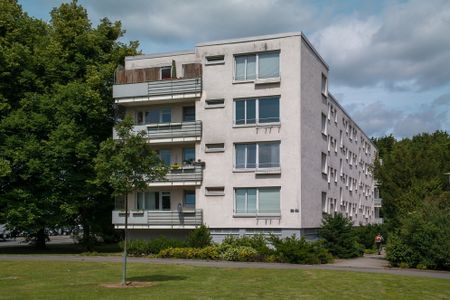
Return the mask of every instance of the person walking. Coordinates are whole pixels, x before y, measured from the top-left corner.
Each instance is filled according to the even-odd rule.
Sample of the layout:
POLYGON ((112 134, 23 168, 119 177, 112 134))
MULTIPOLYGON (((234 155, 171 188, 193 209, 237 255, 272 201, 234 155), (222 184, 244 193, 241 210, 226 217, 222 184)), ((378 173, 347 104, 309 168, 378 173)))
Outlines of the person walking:
POLYGON ((383 240, 383 238, 381 234, 382 233, 378 233, 375 238, 375 243, 378 251, 378 255, 381 255, 381 248, 383 240))

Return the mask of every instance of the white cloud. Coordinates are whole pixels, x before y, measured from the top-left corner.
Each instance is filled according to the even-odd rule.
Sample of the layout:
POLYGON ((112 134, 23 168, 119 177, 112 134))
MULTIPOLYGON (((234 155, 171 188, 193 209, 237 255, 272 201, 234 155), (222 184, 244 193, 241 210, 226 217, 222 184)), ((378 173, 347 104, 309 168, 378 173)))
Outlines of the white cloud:
POLYGON ((393 90, 427 89, 450 83, 450 27, 450 2, 442 0, 434 1, 414 1, 390 4, 386 7, 383 14, 366 18, 355 15, 343 18, 329 25, 313 34, 312 39, 319 51, 332 67, 331 78, 338 83, 350 86, 383 86, 393 90))

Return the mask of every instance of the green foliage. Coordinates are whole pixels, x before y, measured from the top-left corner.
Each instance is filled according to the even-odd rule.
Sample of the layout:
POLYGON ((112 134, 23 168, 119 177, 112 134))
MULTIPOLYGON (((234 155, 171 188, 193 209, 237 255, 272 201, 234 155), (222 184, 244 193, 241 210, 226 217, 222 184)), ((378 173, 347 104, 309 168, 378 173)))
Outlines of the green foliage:
POLYGON ((268 245, 266 237, 261 234, 256 235, 246 236, 234 236, 230 235, 225 237, 221 244, 221 246, 229 245, 233 247, 241 247, 241 246, 253 248, 257 251, 259 255, 266 256, 272 255, 274 251, 268 245))
POLYGON ((421 134, 409 139, 404 139, 400 141, 396 141, 392 136, 375 139, 374 141, 378 148, 382 161, 382 165, 379 160, 375 164, 375 170, 374 175, 380 185, 380 193, 383 200, 383 216, 390 230, 395 231, 399 226, 399 222, 401 218, 405 217, 410 213, 423 206, 423 199, 432 195, 436 195, 449 188, 448 177, 443 174, 450 171, 450 137, 447 132, 437 131, 435 133, 429 134, 421 134))
POLYGON ((221 258, 224 260, 231 261, 238 261, 245 262, 258 261, 260 256, 259 256, 258 252, 254 248, 246 246, 236 246, 234 247, 230 247, 225 250, 222 254, 221 258))
POLYGON ((203 224, 201 226, 193 230, 189 235, 187 239, 187 243, 190 247, 197 248, 203 248, 211 245, 212 241, 212 238, 208 227, 203 224))
POLYGON ((324 246, 329 250, 331 254, 339 258, 348 258, 357 257, 363 255, 363 247, 358 242, 353 230, 353 226, 352 221, 341 214, 337 214, 333 216, 331 215, 326 216, 323 221, 319 233, 320 237, 324 240, 324 246))
MULTIPOLYGON (((169 239, 165 237, 161 237, 148 240, 132 240, 128 241, 127 248, 128 253, 133 256, 145 256, 153 254, 158 254, 162 250, 170 248, 179 248, 184 247, 186 243, 182 241, 173 239, 169 239)), ((119 245, 123 250, 123 242, 120 242, 119 245)))
POLYGON ((120 22, 111 23, 108 19, 102 19, 93 27, 84 8, 75 1, 62 4, 51 12, 51 19, 49 23, 28 16, 15 1, 7 0, 0 3, 0 162, 8 161, 8 166, 0 166, 0 209, 3 219, 13 228, 39 240, 41 246, 45 245, 45 231, 57 227, 71 227, 83 225, 83 241, 90 245, 94 235, 112 232, 110 217, 112 206, 109 188, 105 185, 99 187, 92 183, 95 177, 94 162, 100 143, 110 136, 114 120, 113 102, 111 89, 114 70, 126 55, 136 54, 137 43, 125 45, 117 41, 123 35, 120 22))
POLYGON ((208 246, 203 248, 170 248, 161 250, 157 257, 166 258, 191 259, 197 259, 218 260, 220 257, 220 253, 217 246, 208 246))
POLYGON ((271 243, 275 249, 275 254, 278 261, 282 262, 300 264, 320 264, 327 263, 332 261, 332 256, 324 246, 323 241, 306 241, 304 237, 297 239, 294 235, 283 239, 275 236, 271 236, 270 239, 271 243))
POLYGON ((358 243, 362 245, 365 249, 371 249, 375 247, 375 241, 374 243, 375 236, 380 232, 385 242, 388 238, 388 234, 385 228, 386 227, 381 224, 369 224, 367 225, 362 225, 353 227, 353 231, 357 239, 358 243))
POLYGON ((435 197, 430 197, 425 199, 423 208, 419 209, 400 219, 400 226, 398 231, 390 236, 386 249, 387 253, 387 258, 393 266, 407 265, 411 267, 434 269, 450 270, 450 192, 445 192, 440 195, 435 197))

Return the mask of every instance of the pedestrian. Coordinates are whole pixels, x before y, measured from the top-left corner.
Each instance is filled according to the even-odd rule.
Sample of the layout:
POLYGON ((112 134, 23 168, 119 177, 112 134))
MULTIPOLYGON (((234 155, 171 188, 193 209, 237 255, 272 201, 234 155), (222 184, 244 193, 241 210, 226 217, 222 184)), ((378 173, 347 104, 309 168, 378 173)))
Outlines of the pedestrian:
POLYGON ((383 240, 384 240, 381 234, 382 233, 378 233, 375 238, 375 243, 377 248, 378 254, 379 255, 381 255, 381 248, 383 240))

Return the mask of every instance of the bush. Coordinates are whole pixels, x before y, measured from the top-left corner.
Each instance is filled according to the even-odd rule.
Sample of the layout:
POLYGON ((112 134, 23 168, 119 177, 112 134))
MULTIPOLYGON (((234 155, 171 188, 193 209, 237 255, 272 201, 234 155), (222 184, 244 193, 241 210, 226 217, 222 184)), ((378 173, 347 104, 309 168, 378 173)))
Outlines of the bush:
POLYGON ((172 248, 164 249, 159 252, 158 257, 165 258, 191 259, 199 259, 218 260, 221 256, 221 255, 217 246, 209 246, 202 248, 194 248, 190 247, 182 248, 172 248))
POLYGON ((326 249, 321 241, 309 242, 304 239, 305 238, 298 239, 294 236, 289 237, 282 239, 275 236, 271 236, 270 240, 275 249, 275 254, 279 262, 293 263, 298 264, 314 264, 327 263, 331 261, 332 257, 330 253, 326 249))
POLYGON ((256 250, 260 256, 266 257, 274 253, 273 249, 269 249, 268 242, 265 236, 261 234, 256 235, 246 236, 238 237, 240 236, 226 236, 221 245, 222 247, 226 247, 227 244, 233 247, 238 247, 243 246, 252 248, 256 250))
POLYGON ((333 256, 340 258, 351 258, 361 256, 363 255, 363 246, 359 244, 353 230, 353 225, 350 219, 346 218, 341 214, 337 214, 333 216, 330 215, 326 216, 322 223, 319 233, 320 237, 324 240, 324 245, 333 256))
POLYGON ((221 256, 223 260, 232 261, 239 261, 243 262, 258 261, 260 257, 260 256, 256 250, 250 247, 246 246, 238 246, 236 247, 230 247, 224 251, 225 252, 221 256))
POLYGON ((424 205, 408 215, 400 219, 400 228, 395 234, 391 234, 386 247, 387 258, 393 266, 399 266, 407 264, 409 267, 433 269, 450 270, 450 192, 444 192, 440 196, 426 199, 424 205))
POLYGON ((187 244, 191 247, 196 248, 203 248, 211 245, 212 243, 212 238, 208 227, 202 224, 201 226, 193 230, 189 235, 187 240, 187 244))
MULTIPOLYGON (((170 239, 163 237, 153 239, 149 240, 128 240, 127 250, 130 255, 135 256, 143 256, 153 254, 157 254, 163 249, 171 248, 184 247, 185 246, 185 242, 173 239, 170 239)), ((123 242, 120 242, 120 246, 123 251, 123 242)))

